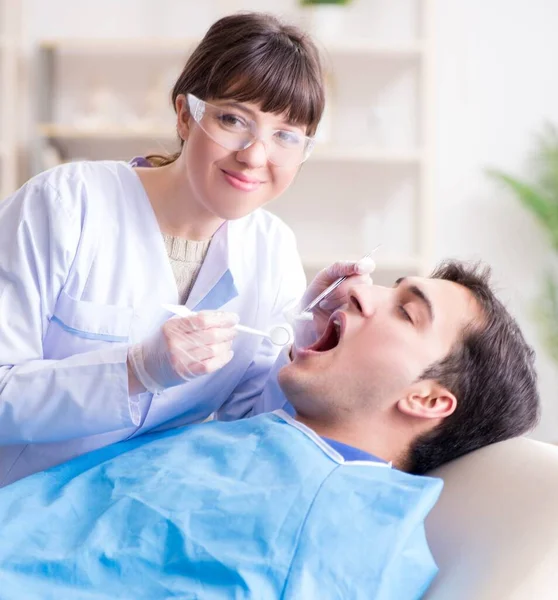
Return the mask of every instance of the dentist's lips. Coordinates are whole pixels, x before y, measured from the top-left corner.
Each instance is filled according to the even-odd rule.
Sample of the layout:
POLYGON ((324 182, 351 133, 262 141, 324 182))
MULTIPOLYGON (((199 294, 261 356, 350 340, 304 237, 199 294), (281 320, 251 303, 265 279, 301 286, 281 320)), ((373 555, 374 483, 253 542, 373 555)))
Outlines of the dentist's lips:
POLYGON ((316 353, 325 353, 330 351, 337 347, 343 335, 346 325, 345 314, 341 311, 336 311, 330 318, 327 326, 322 336, 318 339, 316 343, 304 350, 316 353))
POLYGON ((242 173, 233 171, 221 169, 227 182, 233 187, 242 191, 250 192, 259 189, 259 188, 263 182, 257 179, 252 178, 242 173))

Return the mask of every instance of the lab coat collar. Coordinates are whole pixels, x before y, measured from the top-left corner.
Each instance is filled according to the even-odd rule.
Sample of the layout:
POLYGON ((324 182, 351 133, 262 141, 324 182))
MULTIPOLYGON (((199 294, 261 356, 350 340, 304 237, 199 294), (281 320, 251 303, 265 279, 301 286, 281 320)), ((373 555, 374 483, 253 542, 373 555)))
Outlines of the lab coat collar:
MULTIPOLYGON (((215 233, 211 241, 207 254, 187 301, 186 306, 192 310, 214 310, 218 309, 239 295, 235 282, 235 275, 239 276, 241 271, 240 253, 233 250, 245 229, 246 218, 232 222, 226 220, 215 233), (230 242, 233 238, 232 231, 236 232, 234 238, 237 242, 230 242)), ((124 163, 133 177, 136 185, 141 189, 146 211, 151 227, 150 233, 156 240, 155 244, 159 249, 159 255, 164 257, 163 277, 176 302, 178 296, 174 276, 166 252, 163 239, 157 219, 144 187, 134 169, 135 166, 145 166, 135 158, 131 163, 124 163)), ((152 254, 145 257, 148 262, 152 259, 152 254)))
POLYGON ((213 237, 205 259, 186 303, 187 307, 195 311, 206 310, 214 310, 218 309, 239 295, 235 282, 235 275, 239 274, 240 265, 232 246, 233 228, 231 222, 226 221, 217 231, 213 237))

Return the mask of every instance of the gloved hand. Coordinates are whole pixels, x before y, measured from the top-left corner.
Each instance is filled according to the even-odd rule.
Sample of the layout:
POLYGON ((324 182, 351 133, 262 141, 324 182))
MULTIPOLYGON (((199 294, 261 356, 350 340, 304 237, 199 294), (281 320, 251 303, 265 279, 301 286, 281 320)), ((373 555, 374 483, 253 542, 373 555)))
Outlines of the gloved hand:
POLYGON ((204 311, 184 317, 174 317, 165 322, 159 331, 144 342, 130 347, 128 351, 128 367, 146 390, 155 393, 220 369, 232 359, 233 355, 231 348, 232 341, 237 332, 233 328, 239 320, 236 314, 216 311, 204 311))
POLYGON ((375 268, 375 262, 369 257, 356 262, 344 261, 334 263, 318 273, 307 289, 302 299, 299 310, 302 310, 313 300, 330 285, 340 277, 347 276, 348 278, 317 306, 312 310, 313 320, 299 320, 291 321, 294 329, 295 347, 308 347, 318 340, 324 332, 332 313, 340 307, 348 302, 347 291, 356 284, 372 284, 371 274, 375 268))

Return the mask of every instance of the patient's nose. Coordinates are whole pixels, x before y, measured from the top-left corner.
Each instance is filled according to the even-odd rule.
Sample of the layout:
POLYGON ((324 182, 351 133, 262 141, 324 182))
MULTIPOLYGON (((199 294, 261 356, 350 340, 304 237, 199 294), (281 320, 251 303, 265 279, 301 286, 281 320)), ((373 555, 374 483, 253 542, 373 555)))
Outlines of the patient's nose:
POLYGON ((367 286, 361 285, 356 285, 348 291, 349 304, 353 310, 365 317, 372 316, 381 304, 387 302, 391 288, 374 285, 367 286))

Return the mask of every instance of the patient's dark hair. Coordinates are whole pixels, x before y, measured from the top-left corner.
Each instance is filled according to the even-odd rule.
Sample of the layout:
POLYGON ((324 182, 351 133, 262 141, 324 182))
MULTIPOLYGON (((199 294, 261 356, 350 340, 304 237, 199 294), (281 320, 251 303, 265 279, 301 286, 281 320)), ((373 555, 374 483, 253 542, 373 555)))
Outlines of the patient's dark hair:
POLYGON ((428 368, 420 378, 436 380, 457 397, 457 406, 455 412, 434 429, 416 440, 411 449, 407 471, 417 474, 422 474, 462 455, 486 445, 524 434, 537 424, 540 414, 540 407, 533 351, 526 342, 517 323, 494 294, 490 285, 490 269, 477 264, 469 265, 450 260, 437 267, 430 278, 454 282, 467 288, 478 302, 483 314, 482 322, 466 327, 456 345, 446 358, 428 368))

